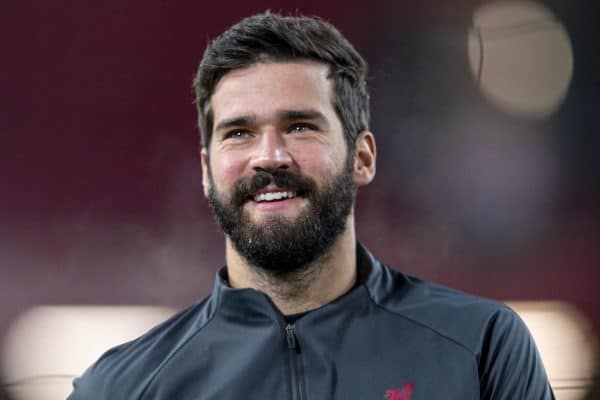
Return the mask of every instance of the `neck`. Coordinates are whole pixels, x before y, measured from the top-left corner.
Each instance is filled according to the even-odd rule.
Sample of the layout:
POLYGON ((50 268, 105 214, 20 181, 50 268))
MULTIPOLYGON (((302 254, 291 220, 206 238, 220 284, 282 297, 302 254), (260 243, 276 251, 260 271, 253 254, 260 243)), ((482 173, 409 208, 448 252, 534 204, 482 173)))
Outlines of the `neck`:
POLYGON ((274 272, 250 265, 235 249, 228 237, 226 241, 226 256, 229 285, 234 288, 253 288, 262 292, 269 296, 281 313, 287 315, 305 312, 322 306, 334 300, 351 289, 356 280, 356 267, 354 223, 353 216, 349 215, 345 231, 339 236, 327 253, 320 257, 309 265, 303 267, 299 270, 285 273, 274 272))

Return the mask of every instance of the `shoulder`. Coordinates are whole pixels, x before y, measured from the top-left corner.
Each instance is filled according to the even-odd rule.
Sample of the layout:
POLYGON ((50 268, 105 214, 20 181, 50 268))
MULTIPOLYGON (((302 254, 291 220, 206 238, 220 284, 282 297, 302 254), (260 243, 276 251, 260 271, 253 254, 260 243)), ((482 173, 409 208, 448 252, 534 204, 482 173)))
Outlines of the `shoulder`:
POLYGON ((506 323, 510 321, 520 321, 517 315, 509 308, 500 302, 469 294, 406 274, 400 272, 384 264, 374 266, 373 273, 367 285, 372 299, 379 306, 391 313, 409 320, 425 329, 433 330, 440 335, 464 347, 474 354, 478 353, 489 327, 499 318, 506 323))
POLYGON ((193 336, 211 321, 212 314, 209 304, 209 297, 202 302, 195 304, 180 312, 135 340, 115 347, 106 352, 78 378, 73 383, 74 389, 68 400, 92 399, 129 400, 139 398, 147 385, 162 366, 163 362, 182 347, 193 336))
POLYGON ((370 282, 371 298, 381 307, 390 313, 400 318, 406 318, 422 329, 433 331, 443 340, 451 341, 470 352, 479 372, 481 394, 483 398, 523 398, 552 399, 553 395, 549 386, 547 377, 533 339, 524 323, 514 311, 502 303, 456 290, 402 273, 382 264, 374 267, 380 275, 378 280, 370 282))

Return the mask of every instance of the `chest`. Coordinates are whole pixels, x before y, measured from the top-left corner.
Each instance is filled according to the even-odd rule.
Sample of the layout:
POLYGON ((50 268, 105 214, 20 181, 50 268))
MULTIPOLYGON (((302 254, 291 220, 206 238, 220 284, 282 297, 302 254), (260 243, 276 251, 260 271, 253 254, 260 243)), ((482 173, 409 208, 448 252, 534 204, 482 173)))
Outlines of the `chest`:
POLYGON ((363 320, 359 318, 336 324, 304 324, 300 321, 294 325, 284 326, 277 325, 248 328, 214 326, 214 332, 206 332, 196 337, 167 361, 152 381, 143 397, 149 399, 216 400, 260 399, 317 400, 368 400, 479 399, 479 382, 476 362, 473 355, 460 346, 431 330, 422 328, 403 320, 363 320))

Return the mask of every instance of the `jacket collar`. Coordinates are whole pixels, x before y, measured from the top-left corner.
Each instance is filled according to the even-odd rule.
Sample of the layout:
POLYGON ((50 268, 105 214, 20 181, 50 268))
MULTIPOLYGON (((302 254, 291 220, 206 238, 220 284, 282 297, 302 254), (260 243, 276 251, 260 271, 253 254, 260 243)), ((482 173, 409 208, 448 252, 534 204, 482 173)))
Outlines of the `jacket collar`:
MULTIPOLYGON (((222 316, 233 322, 242 322, 247 323, 253 320, 276 320, 284 325, 284 317, 278 310, 268 296, 257 290, 249 288, 241 289, 231 288, 228 283, 226 267, 222 267, 217 273, 215 283, 210 301, 215 305, 214 309, 222 316)), ((382 280, 387 281, 386 276, 387 269, 358 241, 356 247, 357 271, 357 284, 349 291, 328 304, 307 313, 309 315, 323 316, 331 312, 339 312, 343 310, 352 310, 364 303, 369 297, 373 298, 380 290, 382 280)))

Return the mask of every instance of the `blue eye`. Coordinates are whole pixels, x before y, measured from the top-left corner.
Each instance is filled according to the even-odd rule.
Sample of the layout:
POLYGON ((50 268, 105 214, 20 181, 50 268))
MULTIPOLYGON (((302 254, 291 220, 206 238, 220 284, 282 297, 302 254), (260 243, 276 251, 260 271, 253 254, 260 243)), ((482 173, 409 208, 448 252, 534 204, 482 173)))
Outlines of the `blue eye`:
POLYGON ((299 123, 292 125, 289 130, 290 132, 294 133, 298 133, 303 132, 316 130, 317 128, 314 126, 310 124, 302 123, 299 123))
POLYGON ((231 138, 234 139, 240 139, 248 137, 250 134, 250 132, 246 130, 240 129, 239 129, 228 132, 225 137, 227 139, 231 138))

